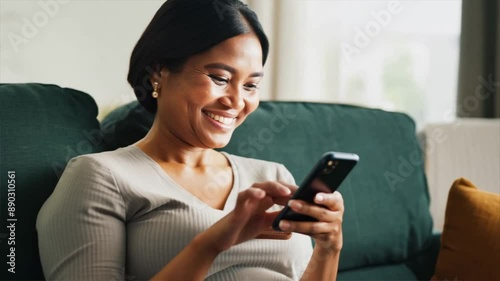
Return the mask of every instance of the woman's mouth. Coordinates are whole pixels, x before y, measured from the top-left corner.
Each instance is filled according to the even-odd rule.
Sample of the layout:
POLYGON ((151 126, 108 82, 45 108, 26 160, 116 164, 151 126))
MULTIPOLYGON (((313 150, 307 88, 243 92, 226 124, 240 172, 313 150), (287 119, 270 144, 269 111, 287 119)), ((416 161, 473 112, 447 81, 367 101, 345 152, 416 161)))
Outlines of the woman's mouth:
POLYGON ((215 121, 222 124, 227 125, 231 125, 235 122, 236 118, 226 117, 221 116, 216 114, 204 111, 203 112, 203 113, 215 121))

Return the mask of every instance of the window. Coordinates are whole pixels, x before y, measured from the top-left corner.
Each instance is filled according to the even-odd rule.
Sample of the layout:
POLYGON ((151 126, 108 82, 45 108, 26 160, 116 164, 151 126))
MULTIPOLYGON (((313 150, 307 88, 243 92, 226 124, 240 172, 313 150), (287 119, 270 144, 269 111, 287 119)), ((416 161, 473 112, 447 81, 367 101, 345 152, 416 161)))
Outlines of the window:
POLYGON ((306 54, 304 58, 304 76, 305 82, 301 91, 308 94, 303 99, 332 102, 347 103, 404 112, 414 118, 419 127, 431 122, 441 122, 454 120, 458 70, 461 8, 461 1, 303 1, 305 38, 303 47, 306 54))

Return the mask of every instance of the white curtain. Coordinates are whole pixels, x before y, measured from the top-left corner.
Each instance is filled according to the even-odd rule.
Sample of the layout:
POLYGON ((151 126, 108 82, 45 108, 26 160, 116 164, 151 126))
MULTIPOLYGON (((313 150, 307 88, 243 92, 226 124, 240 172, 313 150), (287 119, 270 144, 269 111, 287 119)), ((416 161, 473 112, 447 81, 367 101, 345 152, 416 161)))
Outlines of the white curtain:
POLYGON ((292 100, 345 103, 408 113, 420 127, 431 122, 449 122, 454 120, 458 68, 461 1, 400 1, 284 0, 246 0, 247 4, 257 13, 270 40, 270 54, 260 92, 262 100, 292 100))
POLYGON ((270 40, 270 52, 268 60, 265 67, 265 78, 262 83, 261 88, 261 100, 295 100, 304 99, 300 91, 303 87, 304 64, 303 63, 306 57, 305 48, 306 40, 302 40, 305 34, 303 1, 288 0, 246 0, 247 4, 256 12, 270 40))

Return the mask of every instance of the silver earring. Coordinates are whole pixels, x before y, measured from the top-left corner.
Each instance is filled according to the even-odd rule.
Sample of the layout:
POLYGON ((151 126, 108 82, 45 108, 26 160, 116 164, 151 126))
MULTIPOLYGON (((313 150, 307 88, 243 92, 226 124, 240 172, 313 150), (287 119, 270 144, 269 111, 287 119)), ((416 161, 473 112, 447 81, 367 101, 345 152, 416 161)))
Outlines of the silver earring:
POLYGON ((152 93, 152 97, 156 99, 157 97, 158 99, 159 93, 157 92, 158 86, 158 82, 154 82, 153 85, 154 83, 154 91, 152 93))

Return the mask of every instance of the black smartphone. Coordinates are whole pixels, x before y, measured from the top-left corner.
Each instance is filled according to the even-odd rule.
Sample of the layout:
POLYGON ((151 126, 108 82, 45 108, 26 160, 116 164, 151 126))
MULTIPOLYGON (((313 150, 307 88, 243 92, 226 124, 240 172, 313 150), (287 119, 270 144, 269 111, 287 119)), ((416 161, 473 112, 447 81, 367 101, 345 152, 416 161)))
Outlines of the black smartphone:
MULTIPOLYGON (((353 153, 335 152, 326 152, 307 176, 290 199, 298 199, 318 205, 314 201, 315 195, 320 192, 327 193, 331 193, 335 192, 357 163, 359 160, 359 156, 353 153)), ((275 230, 281 231, 279 228, 279 224, 281 220, 303 221, 317 221, 315 218, 305 215, 293 212, 287 204, 274 220, 272 225, 275 230)))

